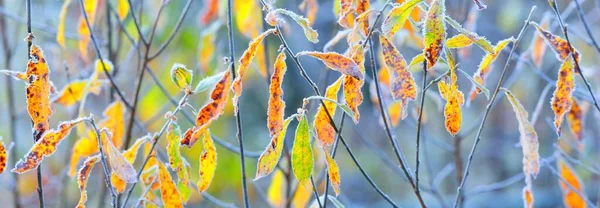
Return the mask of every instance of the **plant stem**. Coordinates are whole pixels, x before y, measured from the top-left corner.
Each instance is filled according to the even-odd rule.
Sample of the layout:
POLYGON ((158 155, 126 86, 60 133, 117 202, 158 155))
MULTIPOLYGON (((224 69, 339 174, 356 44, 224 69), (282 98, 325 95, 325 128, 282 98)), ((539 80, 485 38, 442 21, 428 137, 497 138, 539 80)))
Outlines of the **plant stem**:
MULTIPOLYGON (((109 169, 108 165, 106 161, 106 156, 104 152, 103 147, 101 136, 101 132, 98 128, 93 117, 91 117, 87 120, 93 128, 96 134, 97 143, 99 150, 102 164, 105 176, 105 181, 110 192, 112 197, 112 207, 115 208, 117 207, 117 194, 111 182, 111 173, 109 169)), ((102 197, 100 200, 104 200, 102 197)))
MULTIPOLYGON (((421 92, 421 96, 419 113, 417 125, 416 146, 416 162, 415 179, 416 187, 415 191, 418 196, 420 191, 419 186, 419 181, 420 153, 419 155, 420 147, 421 130, 422 122, 422 118, 424 109, 425 97, 426 92, 428 88, 425 88, 427 81, 428 70, 427 67, 427 62, 425 59, 423 62, 423 78, 421 92)), ((424 206, 424 204, 421 205, 424 206)))
MULTIPOLYGON (((236 136, 239 144, 240 150, 241 174, 242 182, 242 186, 244 205, 245 208, 249 207, 248 191, 247 187, 246 176, 245 160, 244 153, 243 139, 241 119, 241 114, 240 103, 238 102, 235 107, 237 109, 236 114, 236 122, 237 132, 236 136)), ((229 52, 230 57, 229 57, 231 65, 230 68, 232 76, 232 82, 236 79, 235 66, 235 53, 233 33, 232 18, 232 0, 227 0, 227 18, 228 38, 229 52)))
POLYGON ((463 187, 468 176, 472 160, 477 146, 481 139, 481 136, 485 123, 490 112, 504 80, 507 70, 510 65, 511 58, 513 54, 516 50, 525 30, 528 28, 532 14, 536 7, 533 6, 530 12, 524 25, 518 35, 516 40, 513 42, 513 46, 509 54, 503 70, 499 80, 495 89, 493 95, 488 104, 481 123, 478 130, 473 146, 469 155, 462 179, 458 187, 453 207, 456 208, 460 202, 459 201, 463 187))
POLYGON ((575 3, 577 10, 578 15, 583 24, 587 34, 588 34, 589 37, 596 50, 600 53, 600 48, 593 35, 585 17, 582 9, 580 5, 579 1, 575 0, 573 2, 575 3))

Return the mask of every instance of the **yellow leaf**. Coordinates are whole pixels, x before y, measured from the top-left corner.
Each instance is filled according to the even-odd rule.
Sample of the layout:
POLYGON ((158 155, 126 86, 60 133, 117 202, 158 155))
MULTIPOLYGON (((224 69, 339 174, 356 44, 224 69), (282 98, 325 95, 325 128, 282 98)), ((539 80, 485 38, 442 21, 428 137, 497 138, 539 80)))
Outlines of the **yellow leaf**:
POLYGON ((383 22, 381 27, 382 33, 388 38, 392 38, 403 26, 411 14, 413 10, 419 3, 424 0, 410 0, 406 1, 400 5, 395 5, 390 11, 383 22))
MULTIPOLYGON (((82 15, 79 20, 78 29, 79 27, 78 32, 81 39, 79 41, 79 48, 82 57, 87 58, 88 54, 87 46, 89 42, 91 39, 90 34, 91 36, 91 32, 88 27, 85 18, 82 13, 82 15)), ((86 13, 91 27, 92 26, 93 26, 98 5, 98 0, 84 0, 83 2, 85 10, 86 13)))
POLYGON ((221 78, 217 83, 213 90, 211 94, 211 101, 202 107, 198 113, 196 120, 196 125, 185 132, 184 136, 180 142, 180 145, 190 147, 198 140, 201 135, 208 127, 211 123, 218 119, 218 117, 222 114, 228 99, 229 93, 229 88, 231 81, 231 75, 230 71, 226 71, 221 78))
POLYGON ((7 154, 6 149, 3 142, 2 137, 0 137, 0 174, 4 171, 7 164, 7 154))
POLYGON ((285 61, 286 57, 285 52, 281 51, 279 54, 275 62, 273 74, 272 73, 269 89, 269 97, 267 113, 267 126, 269 130, 271 137, 281 131, 283 127, 284 114, 285 108, 285 103, 282 97, 284 92, 281 86, 286 72, 287 68, 285 61))
POLYGON ((282 130, 273 135, 270 142, 265 149, 261 155, 258 160, 257 166, 257 170, 256 175, 254 180, 257 180, 270 174, 275 168, 281 157, 282 152, 284 145, 284 141, 288 126, 292 120, 296 116, 291 116, 283 122, 282 130))
POLYGON ((277 31, 274 29, 269 29, 261 34, 250 42, 249 46, 243 54, 239 61, 239 65, 237 71, 237 75, 232 85, 232 89, 234 93, 233 102, 234 107, 237 112, 238 100, 241 95, 242 91, 242 81, 245 71, 248 67, 252 61, 257 52, 257 48, 261 45, 262 40, 272 33, 277 31))
POLYGON ((200 178, 197 184, 199 192, 204 192, 210 185, 214 176, 217 164, 217 155, 216 148, 211 137, 209 130, 206 130, 203 136, 203 141, 204 149, 200 156, 200 178))
POLYGON ((49 129, 49 119, 52 114, 52 110, 50 106, 50 99, 49 97, 53 87, 49 79, 49 70, 48 65, 41 49, 36 45, 32 45, 30 52, 31 59, 28 61, 26 75, 30 80, 30 84, 27 88, 27 109, 30 116, 32 118, 35 137, 35 141, 38 141, 41 136, 49 129))
POLYGON ((41 138, 37 141, 25 156, 25 160, 20 160, 15 164, 15 168, 10 171, 14 172, 21 174, 31 170, 37 168, 44 158, 51 156, 55 152, 58 145, 70 132, 73 127, 86 119, 84 118, 79 118, 71 121, 61 122, 57 130, 51 130, 43 134, 41 138))
POLYGON ((124 142, 123 139, 125 132, 125 124, 124 115, 125 107, 123 103, 118 99, 117 99, 108 106, 103 113, 104 119, 99 123, 100 128, 107 128, 112 134, 112 138, 111 140, 115 147, 120 148, 124 142))
POLYGON ((328 176, 331 184, 337 196, 340 194, 340 189, 339 187, 341 182, 340 175, 339 167, 326 148, 322 148, 325 153, 327 165, 328 176))
POLYGON ((28 82, 29 80, 28 75, 26 73, 14 71, 8 70, 0 70, 0 73, 2 73, 6 75, 11 76, 17 80, 25 81, 28 82))
POLYGON ((65 37, 64 33, 65 21, 68 7, 71 1, 72 0, 65 0, 61 8, 61 10, 59 16, 59 20, 57 32, 56 40, 61 47, 64 48, 65 48, 65 37))
POLYGON ((274 174, 267 192, 267 196, 268 200, 271 205, 271 206, 281 208, 279 207, 284 207, 286 200, 285 202, 286 197, 284 192, 281 190, 285 190, 286 185, 285 182, 285 176, 282 170, 277 170, 274 174))
POLYGON ((399 124, 400 120, 402 120, 406 118, 408 114, 408 110, 403 106, 402 101, 394 101, 388 106, 388 110, 392 126, 396 126, 399 124))
POLYGON ((116 8, 119 19, 119 20, 123 21, 127 16, 129 12, 130 8, 128 1, 129 0, 117 0, 117 8, 116 8))
POLYGON ((246 37, 250 38, 256 35, 261 28, 262 30, 262 25, 261 8, 258 1, 233 1, 233 8, 235 12, 234 16, 236 25, 239 31, 246 37))
POLYGON ((540 36, 550 47, 556 55, 559 60, 564 60, 568 57, 570 57, 571 52, 573 52, 577 62, 579 62, 580 56, 579 57, 579 52, 574 48, 569 48, 569 46, 568 42, 564 39, 549 32, 536 23, 532 23, 536 28, 540 36))
POLYGON ((338 53, 334 52, 328 52, 304 51, 297 54, 296 57, 300 56, 307 55, 311 56, 320 60, 329 68, 333 70, 341 72, 341 73, 352 77, 360 80, 364 79, 364 74, 360 70, 360 68, 357 63, 352 60, 352 59, 338 53))
POLYGON ((179 88, 181 91, 189 90, 192 82, 193 77, 193 73, 191 70, 187 69, 185 65, 176 63, 172 67, 170 71, 170 74, 172 82, 176 84, 179 88))
POLYGON ((160 162, 158 162, 159 177, 161 197, 164 206, 171 208, 179 208, 179 207, 183 208, 183 202, 177 188, 165 166, 160 162))
POLYGON ((562 158, 557 161, 558 170, 560 175, 566 182, 566 183, 559 179, 559 184, 563 194, 563 199, 565 207, 570 208, 584 208, 587 206, 585 200, 582 198, 586 196, 581 196, 570 188, 572 187, 580 193, 585 194, 581 180, 571 166, 566 163, 562 158))
POLYGON ((424 43, 425 47, 423 53, 427 61, 427 69, 432 68, 437 61, 443 49, 443 44, 446 38, 446 30, 444 18, 445 16, 445 0, 433 0, 430 5, 425 22, 425 26, 423 29, 424 43))
MULTIPOLYGON (((330 115, 333 118, 335 114, 335 110, 336 104, 330 101, 324 100, 325 106, 327 111, 320 105, 315 116, 314 126, 317 136, 323 147, 333 144, 335 135, 335 129, 331 125, 330 120, 327 114, 328 111, 330 115)), ((337 95, 343 80, 343 75, 335 82, 328 87, 324 96, 333 100, 337 100, 337 95)))
POLYGON ((82 166, 79 170, 79 173, 77 179, 77 183, 80 190, 80 198, 78 203, 77 208, 85 208, 85 203, 87 200, 87 193, 86 189, 88 180, 90 175, 90 173, 94 166, 100 159, 100 155, 98 153, 97 155, 87 158, 82 166))
POLYGON ((554 123, 556 128, 556 131, 559 136, 561 135, 561 125, 563 121, 565 114, 570 111, 571 107, 572 107, 573 97, 572 95, 575 88, 574 76, 573 71, 574 71, 573 62, 571 58, 564 59, 564 61, 558 73, 557 87, 554 92, 551 101, 551 107, 555 115, 554 123))
POLYGON ((463 34, 459 34, 457 35, 452 37, 446 40, 446 47, 451 48, 462 48, 467 47, 473 44, 473 41, 463 34))
MULTIPOLYGON (((88 80, 76 80, 71 82, 62 89, 56 97, 52 98, 52 103, 58 103, 65 106, 70 106, 80 101, 84 97, 85 89, 89 82, 88 80)), ((88 91, 93 93, 97 95, 99 94, 103 83, 97 80, 92 81, 88 89, 88 91)))
POLYGON ((417 87, 415 83, 411 73, 407 70, 407 66, 406 62, 404 58, 399 52, 396 48, 388 39, 380 35, 380 41, 384 56, 385 63, 389 73, 391 82, 390 89, 392 95, 395 100, 400 100, 403 102, 403 106, 407 105, 409 101, 416 99, 416 91, 417 87))
MULTIPOLYGON (((473 77, 475 81, 479 83, 480 85, 485 86, 485 82, 487 79, 487 75, 492 71, 491 65, 495 59, 499 56, 500 53, 509 43, 514 41, 513 37, 505 39, 498 42, 494 49, 495 53, 491 54, 492 53, 487 53, 483 58, 478 68, 473 77)), ((481 90, 474 85, 473 85, 470 96, 470 100, 473 100, 480 92, 481 94, 481 90)))

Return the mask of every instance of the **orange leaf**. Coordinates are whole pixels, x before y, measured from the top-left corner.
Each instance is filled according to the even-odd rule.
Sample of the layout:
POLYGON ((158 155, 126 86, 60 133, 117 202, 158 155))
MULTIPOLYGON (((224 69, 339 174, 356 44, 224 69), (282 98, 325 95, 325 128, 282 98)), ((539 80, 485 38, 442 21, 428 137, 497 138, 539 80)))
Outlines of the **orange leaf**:
POLYGON ((297 54, 296 57, 300 56, 307 55, 311 56, 320 60, 328 67, 333 70, 341 72, 342 74, 350 76, 360 80, 364 79, 364 74, 360 70, 358 64, 351 59, 345 56, 335 52, 316 52, 304 51, 297 54))
POLYGON ((283 81, 284 76, 286 72, 287 68, 285 61, 286 57, 285 52, 281 51, 279 54, 275 62, 274 71, 271 77, 271 80, 269 88, 269 97, 267 114, 268 114, 267 120, 267 124, 271 137, 281 131, 283 127, 284 114, 285 108, 285 103, 282 97, 284 92, 281 86, 283 81))
POLYGON ((583 185, 579 177, 570 165, 567 164, 563 159, 557 160, 558 171, 560 175, 569 185, 559 179, 559 184, 563 194, 563 198, 565 207, 570 208, 586 208, 586 203, 583 197, 586 196, 581 196, 575 191, 570 188, 572 187, 580 193, 584 194, 583 185))
POLYGON ((569 57, 571 52, 573 51, 575 58, 576 56, 576 61, 579 62, 580 56, 579 57, 579 52, 574 48, 569 49, 569 45, 567 41, 564 39, 549 32, 536 23, 532 23, 536 28, 539 34, 542 38, 550 47, 554 52, 559 60, 564 60, 568 57, 569 57))
POLYGON ((162 162, 158 162, 159 176, 161 199, 165 207, 176 208, 180 207, 183 208, 183 202, 177 188, 165 166, 162 162))
POLYGON ((524 207, 527 208, 533 208, 534 201, 534 197, 533 195, 530 187, 526 186, 527 187, 524 187, 522 192, 523 192, 524 207))
POLYGON ((7 162, 7 154, 6 149, 3 142, 2 138, 0 136, 0 175, 3 171, 4 172, 7 162))
POLYGON ((36 45, 32 45, 30 53, 31 58, 28 62, 27 67, 26 74, 30 81, 30 85, 27 88, 27 109, 29 114, 32 119, 35 132, 35 141, 39 140, 39 139, 49 127, 49 119, 52 114, 52 110, 50 106, 50 101, 49 97, 53 87, 49 79, 49 70, 48 65, 41 49, 36 45))
POLYGON ((584 123, 583 114, 584 114, 582 109, 578 103, 574 98, 572 104, 570 111, 567 115, 567 121, 569 122, 572 133, 574 134, 577 140, 581 143, 581 142, 583 138, 583 125, 584 127, 583 121, 584 123))
POLYGON ((417 87, 415 83, 411 73, 407 69, 407 64, 403 56, 399 52, 396 48, 388 39, 383 36, 380 36, 380 41, 382 49, 384 56, 385 63, 391 80, 390 90, 394 99, 402 101, 404 108, 408 102, 416 98, 416 91, 417 87))
POLYGON ((50 156, 55 152, 58 145, 71 131, 73 127, 86 119, 84 118, 80 118, 74 120, 63 122, 59 124, 58 130, 51 130, 43 134, 42 138, 37 141, 26 155, 24 160, 20 160, 16 163, 15 168, 11 171, 21 174, 31 170, 37 168, 44 158, 50 156))
POLYGON ((231 81, 231 75, 230 71, 226 71, 221 78, 217 83, 213 90, 211 94, 211 101, 202 107, 198 113, 196 120, 196 125, 186 131, 184 136, 180 142, 180 145, 190 147, 198 140, 200 135, 206 130, 211 123, 218 119, 218 117, 222 114, 229 95, 229 88, 231 81))
POLYGON ((200 22, 204 25, 206 25, 218 17, 219 9, 219 0, 204 0, 204 9, 201 14, 200 17, 200 22))
POLYGON ((339 168, 337 164, 325 147, 323 150, 325 153, 327 165, 328 176, 330 180, 330 182, 337 196, 340 194, 340 188, 339 188, 341 181, 339 168))
MULTIPOLYGON (((487 79, 487 75, 492 71, 491 65, 495 59, 499 56, 500 52, 511 42, 515 40, 511 37, 512 38, 505 39, 498 42, 494 49, 495 54, 488 53, 484 56, 481 62, 477 71, 473 76, 474 80, 483 86, 485 86, 485 82, 487 79)), ((477 88, 476 85, 473 85, 471 92, 470 100, 473 100, 477 95, 477 94, 481 93, 481 89, 477 88)))
POLYGON ((90 173, 95 164, 96 163, 100 160, 100 156, 98 153, 97 155, 87 158, 82 166, 79 170, 79 173, 77 179, 77 183, 80 190, 80 198, 78 203, 77 208, 83 208, 85 207, 85 203, 87 200, 87 193, 86 189, 88 180, 90 175, 90 173))
POLYGON ((307 12, 306 13, 306 18, 307 18, 310 25, 314 24, 318 10, 318 4, 317 0, 303 0, 303 2, 298 6, 299 10, 307 12))
MULTIPOLYGON (((335 114, 335 110, 336 104, 330 101, 324 100, 325 106, 327 111, 320 105, 315 116, 314 126, 317 136, 323 147, 333 144, 335 135, 335 130, 331 124, 330 120, 327 114, 328 111, 330 115, 333 118, 335 114)), ((327 88, 325 96, 326 97, 333 100, 337 100, 337 95, 343 80, 343 76, 336 81, 327 88)))
POLYGON ((217 162, 217 155, 216 148, 211 137, 209 130, 206 130, 203 136, 203 143, 204 149, 200 156, 200 178, 197 184, 199 192, 204 192, 210 185, 213 179, 215 173, 217 162))
POLYGON ((234 93, 233 104, 236 112, 237 110, 238 100, 241 95, 242 91, 242 81, 245 71, 248 67, 252 61, 257 52, 258 47, 261 45, 262 40, 268 36, 269 34, 274 33, 277 29, 269 29, 261 34, 250 42, 249 46, 243 54, 239 61, 239 65, 237 71, 237 76, 233 82, 232 89, 234 93))
POLYGON ((557 87, 554 92, 553 96, 551 100, 551 106, 553 111, 555 115, 554 123, 556 128, 556 131, 559 136, 561 135, 561 125, 563 121, 565 114, 570 111, 572 105, 573 99, 572 94, 575 88, 573 69, 573 63, 571 58, 567 58, 569 59, 565 59, 560 69, 558 74, 557 87))
MULTIPOLYGON (((536 67, 540 67, 542 63, 543 59, 543 56, 546 50, 546 46, 544 38, 542 36, 533 34, 535 35, 534 36, 532 42, 532 48, 531 55, 532 61, 536 67)), ((540 28, 545 30, 549 28, 550 17, 552 17, 548 14, 546 14, 543 18, 541 22, 540 28)))

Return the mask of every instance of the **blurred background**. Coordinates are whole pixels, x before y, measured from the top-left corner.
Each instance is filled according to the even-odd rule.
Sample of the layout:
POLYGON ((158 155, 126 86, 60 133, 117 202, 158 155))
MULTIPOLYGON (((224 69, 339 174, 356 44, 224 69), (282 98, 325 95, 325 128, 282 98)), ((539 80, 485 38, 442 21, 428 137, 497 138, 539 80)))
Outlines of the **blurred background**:
MULTIPOLYGON (((556 157, 565 157, 582 180, 586 197, 596 205, 600 199, 600 121, 581 78, 576 78, 576 97, 584 111, 583 149, 576 149, 577 139, 566 123, 559 141, 552 123, 554 116, 549 104, 560 62, 549 48, 536 64, 529 54, 538 35, 532 26, 525 33, 508 69, 505 86, 516 95, 530 115, 538 114, 534 127, 539 136, 541 163, 540 173, 532 183, 536 207, 563 207, 562 194, 557 176, 547 166, 556 167, 556 157)), ((229 54, 226 22, 227 0, 171 0, 166 5, 157 22, 149 53, 157 56, 146 63, 150 72, 142 79, 136 116, 145 128, 133 128, 133 139, 160 130, 165 121, 164 116, 184 94, 170 81, 169 70, 174 63, 181 63, 194 71, 194 85, 203 78, 228 69, 223 60, 229 54)), ((284 152, 278 169, 267 177, 254 181, 257 157, 271 141, 266 126, 268 93, 267 72, 271 72, 281 41, 271 34, 267 39, 246 74, 243 93, 240 102, 245 150, 255 157, 245 157, 251 207, 309 207, 314 199, 311 190, 301 187, 289 170, 289 158, 284 152)), ((518 124, 512 108, 503 95, 495 103, 482 134, 464 189, 465 207, 519 207, 523 205, 522 192, 524 185, 518 124)), ((462 130, 454 139, 444 128, 443 105, 437 87, 433 86, 426 94, 420 155, 420 186, 426 204, 431 207, 447 207, 453 204, 458 182, 457 167, 462 173, 488 100, 482 94, 463 108, 462 130)), ((418 202, 398 163, 383 125, 373 88, 371 68, 367 58, 366 67, 367 81, 362 89, 365 99, 359 108, 361 115, 359 123, 355 124, 346 117, 342 134, 361 165, 380 188, 402 207, 419 207, 418 202)), ((35 37, 34 42, 43 49, 51 71, 50 78, 59 91, 72 80, 85 79, 93 73, 97 54, 91 42, 84 47, 88 54, 83 54, 79 44, 78 22, 82 14, 79 0, 66 3, 64 23, 64 48, 58 42, 60 15, 64 2, 60 0, 32 0, 32 31, 35 37)), ((484 10, 476 10, 472 0, 446 0, 447 14, 474 32, 485 37, 494 45, 500 40, 517 36, 531 8, 537 6, 531 20, 539 23, 546 17, 551 32, 563 37, 556 18, 546 0, 482 0, 488 7, 484 10)), ((131 14, 119 20, 115 11, 119 0, 98 0, 92 31, 97 39, 102 55, 115 64, 114 80, 129 102, 133 102, 138 77, 144 61, 145 46, 135 47, 139 36, 131 14)), ((226 112, 210 127, 217 143, 218 163, 214 180, 204 196, 194 190, 188 206, 219 207, 215 200, 242 207, 240 156, 230 150, 237 147, 235 119, 232 106, 228 103, 226 112)), ((275 7, 286 9, 310 18, 312 27, 318 31, 319 43, 313 44, 304 37, 300 27, 288 17, 282 31, 292 51, 323 51, 328 42, 344 29, 337 23, 336 0, 280 0, 272 2, 275 7)), ((30 119, 26 111, 25 84, 5 75, 0 80, 0 133, 7 147, 14 144, 7 169, 12 169, 15 159, 21 159, 32 145, 30 119)), ((42 167, 45 203, 49 207, 71 207, 77 204, 79 193, 75 178, 67 176, 73 145, 83 134, 75 130, 59 146, 57 152, 44 160, 42 167)), ((21 71, 26 70, 26 3, 21 0, 0 0, 0 32, 3 48, 0 52, 0 68, 21 71)), ((336 159, 341 171, 341 193, 337 199, 348 207, 386 207, 390 205, 378 195, 359 171, 345 148, 339 147, 336 159)), ((598 92, 600 56, 586 32, 573 0, 558 0, 558 6, 568 27, 572 43, 582 54, 581 67, 594 92, 598 92)), ((233 0, 233 22, 236 64, 251 39, 270 27, 263 24, 260 2, 255 0, 233 0)), ((15 174, 7 170, 0 177, 0 201, 5 208, 14 203, 12 195, 16 186, 22 207, 38 207, 35 170, 19 176, 19 183, 15 184, 15 174)), ((305 98, 314 93, 288 55, 288 69, 283 83, 286 117, 296 112, 305 98)), ((397 139, 411 169, 415 170, 417 101, 409 103, 407 119, 394 121, 397 139)), ((131 0, 145 38, 152 32, 162 0, 131 0)), ((105 193, 104 175, 99 164, 91 173, 87 190, 89 197, 86 205, 91 207, 110 206, 110 194, 105 193)), ((341 75, 337 72, 329 70, 317 59, 301 57, 300 61, 321 92, 341 75)), ((422 52, 421 32, 404 28, 392 40, 407 61, 422 52)), ((98 93, 88 95, 84 108, 84 115, 91 113, 100 118, 104 109, 115 99, 110 83, 105 82, 98 93)), ((596 40, 600 39, 600 0, 580 0, 582 12, 596 40)), ((468 50, 460 50, 457 61, 460 69, 471 75, 476 71, 485 52, 472 45, 468 50)), ((53 128, 61 121, 77 118, 79 105, 66 106, 54 103, 50 121, 53 128)), ((493 92, 508 54, 509 45, 493 64, 485 86, 493 92)), ((203 148, 200 142, 190 149, 182 148, 183 154, 191 165, 191 178, 194 183, 198 180, 198 159, 203 148)), ((324 193, 324 156, 315 141, 315 168, 313 173, 320 193, 324 193)), ((198 110, 209 100, 207 91, 190 97, 189 103, 198 110)), ((473 84, 463 74, 459 74, 459 88, 467 98, 473 84)), ((328 49, 342 54, 348 46, 344 38, 328 49)), ((428 78, 437 77, 447 70, 447 65, 438 64, 428 78)), ((285 149, 292 149, 294 122, 287 133, 285 149)), ((418 65, 412 72, 420 89, 423 73, 418 65)), ((192 125, 179 113, 178 121, 183 131, 192 125)), ((371 0, 371 9, 379 10, 386 3, 381 0, 371 0)), ((317 105, 311 104, 308 109, 309 121, 313 120, 317 105)), ((412 15, 414 25, 418 25, 424 11, 412 15)), ((136 201, 143 190, 137 186, 132 199, 136 201)), ((133 165, 137 168, 143 163, 141 153, 133 165)), ((162 137, 158 148, 165 149, 167 140, 162 137)), ((458 33, 448 26, 448 38, 458 33)), ((127 109, 124 119, 128 123, 131 113, 127 109)), ((192 111, 184 109, 184 113, 194 118, 192 111)), ((336 121, 341 120, 341 111, 337 110, 336 121)))

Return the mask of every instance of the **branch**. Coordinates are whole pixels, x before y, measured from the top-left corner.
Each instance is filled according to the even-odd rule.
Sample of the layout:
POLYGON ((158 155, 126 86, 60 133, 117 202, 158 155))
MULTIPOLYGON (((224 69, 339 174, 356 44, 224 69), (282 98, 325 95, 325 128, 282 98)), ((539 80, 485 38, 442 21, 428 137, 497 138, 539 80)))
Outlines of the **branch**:
POLYGON ((485 123, 500 89, 505 77, 508 66, 509 68, 511 58, 519 43, 523 35, 524 31, 528 28, 531 17, 536 7, 533 6, 530 12, 524 25, 518 35, 516 40, 513 42, 513 46, 509 54, 505 65, 499 80, 492 97, 487 106, 484 114, 483 119, 480 125, 471 151, 469 155, 462 180, 458 188, 453 207, 456 208, 458 205, 462 190, 467 178, 469 174, 469 171, 471 164, 477 145, 481 139, 481 134, 483 130, 485 123))
MULTIPOLYGON (((108 165, 106 161, 106 156, 104 152, 101 136, 101 133, 105 132, 106 128, 101 132, 98 128, 95 122, 93 115, 89 115, 91 116, 85 120, 93 127, 96 135, 97 144, 99 149, 102 164, 105 176, 105 181, 109 190, 111 194, 112 200, 112 207, 115 208, 117 207, 117 194, 111 182, 111 173, 109 169, 108 165)), ((102 200, 104 199, 99 199, 102 200)))

